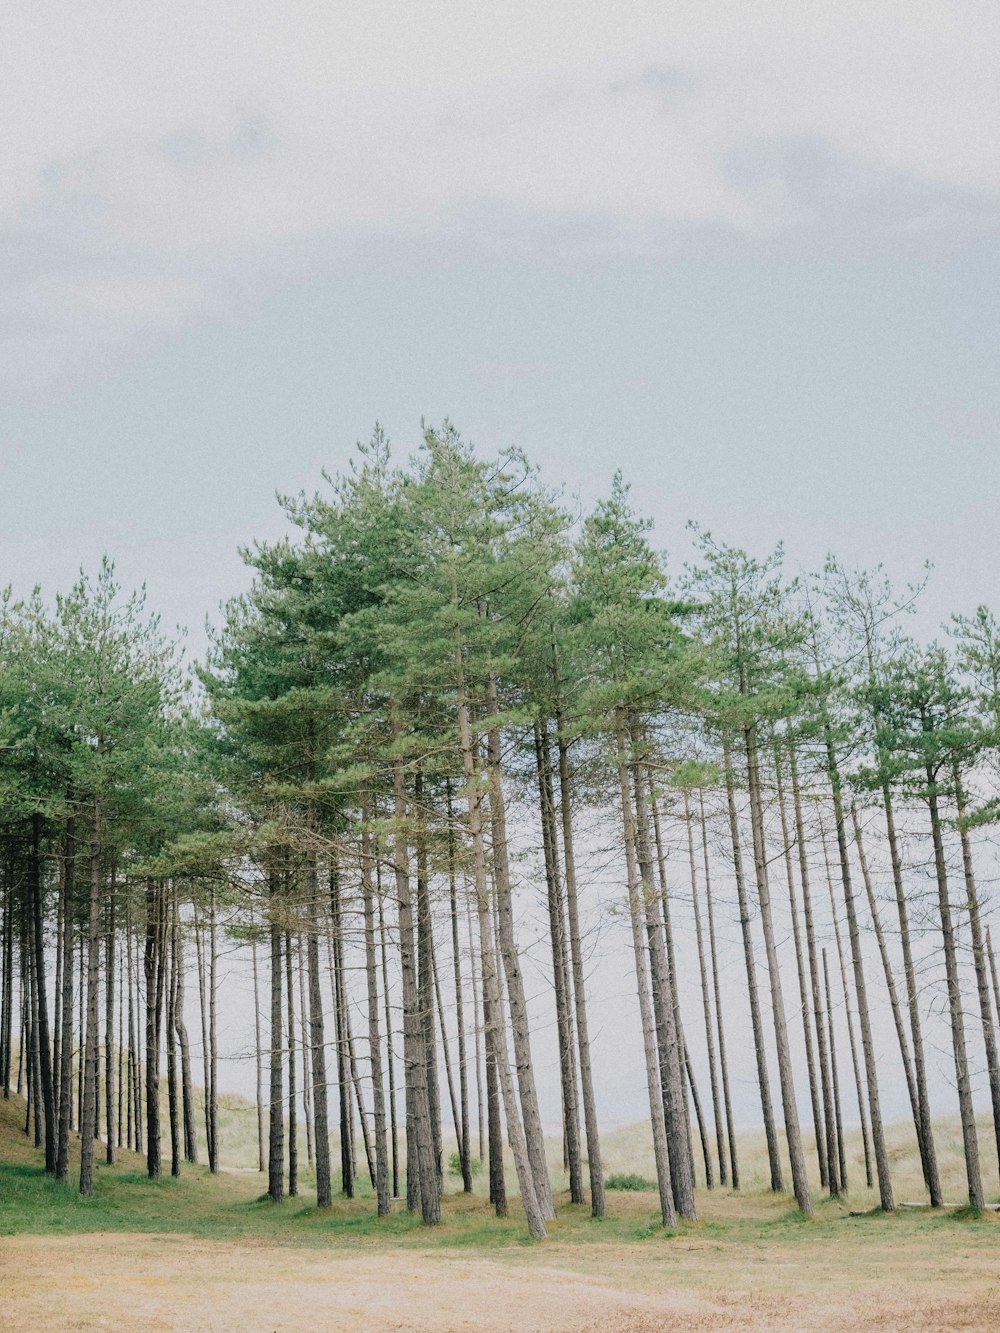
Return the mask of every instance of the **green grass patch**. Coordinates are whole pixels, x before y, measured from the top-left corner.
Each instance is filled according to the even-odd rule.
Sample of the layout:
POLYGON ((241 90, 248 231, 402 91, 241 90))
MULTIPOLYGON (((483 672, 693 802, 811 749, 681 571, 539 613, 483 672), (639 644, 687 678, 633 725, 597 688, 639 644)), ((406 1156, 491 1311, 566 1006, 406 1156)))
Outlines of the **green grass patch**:
POLYGON ((608 1176, 605 1182, 605 1189, 611 1191, 640 1192, 656 1192, 658 1188, 657 1183, 635 1173, 616 1173, 608 1176))

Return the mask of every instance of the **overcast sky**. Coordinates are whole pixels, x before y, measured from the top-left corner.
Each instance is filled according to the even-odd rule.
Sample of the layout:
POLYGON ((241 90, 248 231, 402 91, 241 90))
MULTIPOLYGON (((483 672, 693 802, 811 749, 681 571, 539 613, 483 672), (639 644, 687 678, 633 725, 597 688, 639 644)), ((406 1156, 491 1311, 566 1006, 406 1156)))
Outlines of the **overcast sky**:
POLYGON ((7 0, 0 44, 0 585, 61 587, 109 550, 127 583, 149 582, 151 604, 202 648, 204 616, 245 583, 236 545, 281 531, 274 491, 312 490, 379 418, 404 452, 417 444, 420 419, 446 416, 487 450, 516 442, 589 506, 621 464, 677 565, 685 556, 687 517, 760 552, 784 538, 793 562, 814 567, 831 547, 852 563, 885 560, 899 578, 935 561, 924 625, 997 596, 1000 282, 1000 24, 995 3, 633 0, 625 6, 549 3, 324 4, 299 0, 177 0, 169 6, 88 0, 7 0))

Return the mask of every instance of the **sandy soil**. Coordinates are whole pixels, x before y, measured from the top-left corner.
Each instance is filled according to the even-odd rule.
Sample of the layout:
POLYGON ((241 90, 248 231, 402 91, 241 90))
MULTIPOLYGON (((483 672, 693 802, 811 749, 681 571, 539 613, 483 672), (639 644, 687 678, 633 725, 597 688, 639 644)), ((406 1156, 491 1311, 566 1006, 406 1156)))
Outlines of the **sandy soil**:
POLYGON ((939 1267, 926 1264, 903 1282, 885 1272, 885 1260, 860 1248, 818 1257, 809 1246, 748 1253, 738 1267, 710 1241, 691 1239, 660 1253, 644 1246, 596 1245, 508 1251, 485 1258, 464 1252, 414 1251, 371 1254, 292 1248, 250 1241, 218 1242, 173 1235, 102 1234, 59 1237, 21 1237, 0 1239, 0 1327, 21 1330, 240 1330, 426 1330, 535 1333, 650 1333, 654 1330, 786 1329, 983 1330, 1000 1328, 1000 1261, 983 1266, 982 1251, 950 1254, 939 1267))

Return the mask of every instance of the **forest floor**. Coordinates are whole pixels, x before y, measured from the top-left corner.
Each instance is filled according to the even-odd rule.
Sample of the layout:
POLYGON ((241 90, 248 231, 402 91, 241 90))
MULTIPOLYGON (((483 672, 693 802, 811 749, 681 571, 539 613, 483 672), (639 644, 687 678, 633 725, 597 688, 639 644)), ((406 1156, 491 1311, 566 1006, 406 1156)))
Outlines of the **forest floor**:
POLYGON ((482 1197, 446 1196, 443 1226, 429 1232, 397 1205, 390 1219, 376 1220, 371 1198, 338 1201, 328 1213, 317 1212, 307 1176, 300 1197, 276 1206, 261 1200, 261 1176, 234 1170, 214 1179, 203 1167, 185 1167, 182 1179, 147 1180, 143 1158, 124 1152, 117 1167, 98 1166, 91 1200, 45 1177, 38 1153, 22 1133, 24 1103, 15 1098, 0 1104, 0 1322, 11 1329, 290 1330, 516 1330, 520 1333, 731 1329, 982 1330, 1000 1327, 1000 1217, 902 1209, 894 1215, 849 1216, 859 1202, 817 1201, 815 1219, 803 1222, 784 1197, 760 1191, 699 1191, 699 1221, 666 1234, 659 1225, 655 1194, 610 1192, 607 1218, 599 1223, 561 1195, 548 1242, 530 1242, 516 1198, 509 1219, 497 1220, 482 1197))

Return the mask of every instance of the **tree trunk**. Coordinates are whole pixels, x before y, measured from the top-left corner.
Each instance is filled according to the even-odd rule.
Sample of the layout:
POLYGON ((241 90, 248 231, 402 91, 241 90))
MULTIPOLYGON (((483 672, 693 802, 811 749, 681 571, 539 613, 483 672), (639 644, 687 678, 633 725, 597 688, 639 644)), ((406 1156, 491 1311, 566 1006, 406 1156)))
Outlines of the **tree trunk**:
POLYGON ((786 1137, 792 1173, 795 1198, 803 1214, 811 1216, 812 1208, 798 1117, 782 989, 771 908, 763 819, 755 725, 746 725, 744 731, 756 883, 760 905, 770 985, 773 1018, 786 1137))
POLYGON ((591 1195, 591 1210, 594 1217, 604 1217, 606 1209, 605 1191, 591 1058, 576 874, 568 755, 569 747, 565 734, 561 711, 556 715, 560 784, 560 808, 566 890, 567 914, 577 1037, 591 1195))
POLYGON ((773 753, 777 802, 779 811, 785 872, 793 934, 806 1062, 821 1187, 828 1188, 827 1160, 823 1145, 823 1127, 814 1053, 809 991, 804 964, 798 908, 795 890, 791 839, 788 822, 782 771, 780 744, 775 740, 773 753))
POLYGON ((427 1069, 426 1080, 432 1144, 438 1192, 443 1188, 443 1171, 442 1122, 435 1024, 435 1004, 433 974, 433 931, 431 914, 422 772, 418 765, 415 776, 414 791, 416 815, 417 921, 418 1000, 420 1011, 420 1025, 427 1069))
POLYGON ((920 1113, 921 1131, 919 1143, 923 1172, 932 1207, 940 1207, 943 1201, 930 1111, 919 1004, 919 993, 911 946, 909 922, 898 837, 895 822, 891 790, 888 781, 882 785, 883 802, 900 933, 910 1026, 913 1046, 913 1065, 920 1113))
POLYGON ((263 1088, 263 1067, 257 945, 256 937, 251 937, 253 987, 254 989, 256 1101, 258 1128, 258 1153, 259 1171, 263 1173, 267 1166, 265 1143, 265 1118, 263 1088))
POLYGON ((699 900, 693 830, 693 817, 689 794, 685 789, 684 796, 685 824, 687 834, 689 869, 696 934, 696 943, 703 1003, 703 1011, 717 1152, 719 1161, 719 1177, 721 1186, 728 1184, 728 1174, 725 1133, 716 1061, 715 1038, 712 1019, 712 999, 710 991, 699 900))
POLYGON ((293 977, 291 932, 286 931, 284 937, 284 958, 286 983, 288 1081, 288 1182, 287 1191, 290 1199, 298 1195, 297 1091, 296 1068, 295 1009, 293 977))
MULTIPOLYGON (((440 1221, 440 1196, 434 1154, 427 1086, 427 1065, 420 1011, 408 847, 405 826, 409 811, 402 757, 393 758, 394 812, 397 823, 394 854, 397 903, 398 907, 403 999, 405 1084, 407 1096, 407 1198, 419 1203, 424 1225, 437 1225, 440 1221)), ((393 739, 398 746, 401 734, 400 723, 394 722, 393 739)))
POLYGON ((371 868, 372 862, 369 800, 366 792, 362 799, 362 855, 361 872, 364 925, 367 992, 368 1038, 373 1097, 375 1152, 375 1183, 377 1202, 377 1215, 381 1217, 390 1215, 389 1178, 386 1145, 386 1121, 380 1033, 374 911, 371 868))
POLYGON ((346 1030, 342 952, 341 888, 338 864, 331 860, 329 871, 331 906, 331 932, 328 938, 328 949, 335 1027, 335 1042, 337 1053, 339 1130, 341 1165, 341 1189, 346 1198, 353 1198, 355 1174, 353 1143, 353 1119, 351 1109, 351 1088, 346 1030))
POLYGON ((383 900, 380 879, 378 885, 378 902, 381 962, 383 985, 383 998, 387 1040, 387 1056, 389 1095, 392 1174, 392 1198, 399 1198, 399 1164, 394 1045, 388 971, 386 933, 383 900))
MULTIPOLYGON (((197 1163, 197 1149, 189 1036, 184 1015, 185 988, 184 941, 175 904, 174 930, 175 934, 174 944, 176 975, 175 1001, 172 1019, 180 1050, 184 1156, 189 1163, 197 1163)), ((256 990, 255 986, 255 1014, 258 1030, 258 1066, 259 1062, 259 1015, 256 1011, 256 990)))
MULTIPOLYGON (((686 1080, 696 1119, 705 1167, 707 1188, 714 1189, 714 1176, 705 1122, 696 1082, 686 1043, 680 1009, 674 939, 670 916, 670 901, 658 804, 656 800, 651 770, 645 765, 643 795, 648 794, 653 826, 660 897, 652 906, 655 917, 662 917, 663 934, 666 950, 666 974, 669 985, 679 1064, 682 1074, 680 1104, 683 1108, 683 1134, 686 1141, 686 1151, 693 1190, 695 1183, 694 1154, 690 1120, 683 1097, 683 1087, 686 1080)), ((644 807, 639 813, 638 829, 641 849, 643 832, 648 842, 648 816, 644 807)), ((678 1174, 675 1170, 674 1181, 676 1191, 678 1174)), ((670 1121, 668 1113, 668 1135, 670 1121)))
POLYGON ((864 845, 862 831, 856 807, 852 804, 851 812, 856 846, 864 884, 886 982, 911 1108, 919 1149, 922 1133, 921 1114, 905 1026, 881 921, 879 915, 864 845))
POLYGON ((872 1137, 882 1211, 891 1212, 895 1208, 881 1113, 876 1064, 860 938, 848 853, 841 780, 829 720, 824 718, 827 765, 832 791, 837 840, 852 957, 870 1112, 872 1137))
POLYGON ((167 998, 166 1044, 168 1109, 171 1150, 171 1175, 178 1178, 180 1174, 181 1140, 178 1110, 177 1083, 176 1020, 177 994, 177 946, 176 899, 172 893, 170 909, 169 940, 169 972, 166 990, 167 998))
POLYGON ((115 1102, 114 992, 115 982, 115 902, 117 883, 115 870, 113 865, 108 899, 107 918, 108 923, 105 947, 106 966, 105 985, 105 1047, 106 1157, 107 1164, 113 1165, 116 1159, 115 1148, 115 1129, 116 1125, 115 1102))
POLYGON ((577 1080, 573 1048, 572 991, 566 956, 566 927, 558 849, 548 722, 543 729, 536 720, 534 727, 536 763, 547 887, 547 901, 553 962, 565 1145, 571 1201, 577 1205, 584 1202, 577 1080))
POLYGON ((93 1191, 93 1172, 94 1142, 98 1100, 98 1010, 99 986, 100 906, 102 846, 102 818, 100 804, 94 801, 94 825, 91 836, 87 968, 87 1011, 83 1081, 83 1106, 80 1120, 81 1138, 80 1193, 89 1197, 93 1191))
POLYGON ((796 750, 793 742, 789 747, 789 762, 803 911, 816 1034, 818 1060, 823 1101, 823 1122, 827 1183, 831 1196, 837 1196, 847 1184, 839 1172, 837 1145, 837 1126, 831 1065, 832 1056, 828 1053, 827 1040, 832 1027, 825 1022, 821 978, 817 952, 812 906, 808 852, 804 823, 796 750))
POLYGON ((643 887, 638 868, 635 847, 635 827, 627 771, 624 729, 620 720, 616 732, 618 768, 622 810, 629 910, 647 1080, 647 1087, 662 1221, 663 1227, 674 1228, 677 1221, 660 1075, 657 1036, 650 995, 641 898, 643 887))
MULTIPOLYGON (((726 1119, 726 1129, 728 1141, 731 1185, 734 1192, 740 1189, 739 1166, 729 1078, 717 951, 717 938, 715 929, 707 829, 703 793, 699 788, 699 802, 706 895, 706 907, 715 1007, 715 1015, 719 1046, 719 1059, 726 1119)), ((723 1159, 720 1149, 720 1164, 723 1159)))
POLYGON ((270 1075, 268 1192, 272 1202, 281 1203, 284 1197, 284 1105, 283 1082, 282 983, 282 937, 279 910, 279 876, 272 870, 269 880, 271 960, 270 965, 271 1004, 270 1009, 270 1075))
POLYGON ((146 1057, 146 1142, 147 1170, 150 1178, 158 1178, 161 1173, 159 1082, 159 1029, 158 1004, 162 991, 160 965, 159 932, 161 924, 160 888, 154 880, 147 883, 146 900, 146 932, 144 956, 146 1057))
POLYGON ((846 1192, 848 1185, 848 1177, 838 1072, 832 1003, 826 949, 822 949, 822 963, 825 989, 827 1016, 829 1028, 829 1044, 837 1155, 840 1187, 846 1192))
POLYGON ((982 1183, 978 1141, 968 1066, 956 945, 951 909, 938 801, 936 775, 929 764, 926 768, 927 791, 926 797, 930 818, 938 893, 939 910, 944 948, 948 996, 957 1087, 959 1101, 970 1207, 981 1212, 985 1201, 982 1183))
MULTIPOLYGON (((71 1127, 73 1096, 72 1078, 73 1072, 73 930, 75 900, 75 821, 70 817, 66 825, 61 883, 63 900, 62 975, 61 1025, 59 1036, 61 1048, 60 1061, 59 1112, 56 1180, 66 1182, 69 1172, 69 1139, 71 1127)), ((7 1077, 4 1081, 5 1094, 7 1090, 7 1077)), ((8 948, 13 944, 9 939, 8 948)))
POLYGON ((446 780, 447 844, 448 849, 449 893, 458 1049, 459 1080, 460 1124, 458 1131, 458 1147, 464 1193, 473 1193, 468 1079, 465 1025, 458 915, 455 851, 455 833, 450 780, 446 780))
POLYGON ((769 1085, 763 1029, 757 985, 756 967, 737 816, 734 779, 731 754, 728 737, 723 736, 723 744, 725 781, 735 877, 737 890, 755 1055, 770 1173, 770 1184, 773 1192, 783 1192, 784 1186, 769 1085))
POLYGON ((866 1183, 869 1189, 873 1187, 871 1138, 866 1107, 866 1100, 857 1051, 857 1043, 850 1003, 850 990, 833 887, 833 880, 823 824, 820 819, 820 831, 831 911, 831 917, 844 998, 845 1018, 848 1034, 864 1153, 866 1173, 866 1183))
POLYGON ((998 1061, 997 1040, 991 1011, 990 988, 984 945, 977 888, 975 880, 971 843, 966 823, 966 798, 957 761, 953 765, 953 773, 959 829, 977 988, 993 1114, 994 1132, 999 1164, 1000 1160, 1000 1067, 998 1061))
POLYGON ((33 969, 37 994, 38 1051, 42 1109, 44 1121, 45 1171, 55 1172, 57 1149, 56 1118, 45 967, 45 951, 41 849, 41 816, 37 812, 32 815, 30 888, 32 907, 34 959, 33 969))
MULTIPOLYGON (((555 1217, 530 1046, 530 1030, 522 975, 515 937, 506 830, 505 805, 501 783, 499 726, 493 726, 488 733, 488 786, 492 836, 493 866, 499 925, 498 941, 507 984, 512 1040, 525 1136, 538 1205, 543 1218, 549 1221, 555 1217)), ((488 683, 487 706, 492 717, 497 717, 499 708, 495 676, 491 673, 488 683)))
POLYGON ((297 970, 298 980, 300 1028, 300 1041, 302 1060, 302 1079, 304 1122, 306 1135, 307 1161, 311 1167, 314 1161, 313 1138, 313 1110, 310 1066, 311 1058, 311 1044, 307 1029, 308 1021, 305 981, 306 968, 302 935, 300 931, 296 937, 297 970))
POLYGON ((322 1000, 319 949, 320 911, 318 874, 314 855, 310 854, 307 864, 307 885, 309 926, 307 940, 308 1000, 308 1023, 311 1060, 312 1102, 314 1130, 317 1207, 324 1210, 332 1206, 332 1184, 329 1139, 329 1117, 326 1060, 325 1025, 322 1000))

